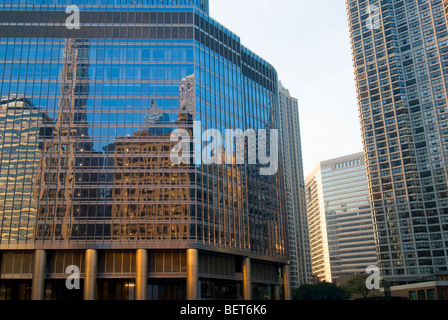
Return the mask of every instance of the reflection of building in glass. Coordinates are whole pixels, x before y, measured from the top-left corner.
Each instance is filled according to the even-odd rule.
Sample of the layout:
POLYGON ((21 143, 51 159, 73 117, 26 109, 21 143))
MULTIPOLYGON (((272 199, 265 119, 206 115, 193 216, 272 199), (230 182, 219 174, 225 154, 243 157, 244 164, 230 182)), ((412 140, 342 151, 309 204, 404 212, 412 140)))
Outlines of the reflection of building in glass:
POLYGON ((377 263, 371 210, 369 202, 364 160, 362 152, 322 162, 309 174, 306 180, 312 262, 314 275, 321 281, 333 282, 339 284, 344 281, 345 276, 351 276, 357 274, 365 273, 368 267, 377 263))
POLYGON ((170 158, 170 153, 175 143, 169 141, 171 135, 150 135, 148 130, 136 133, 131 137, 124 137, 116 141, 114 145, 115 152, 114 156, 116 172, 114 176, 114 189, 112 211, 112 239, 144 239, 167 240, 188 240, 190 207, 194 203, 190 199, 190 176, 187 165, 182 168, 178 166, 174 167, 170 158))
POLYGON ((306 201, 305 182, 303 166, 298 101, 290 95, 289 91, 279 81, 279 112, 281 119, 281 129, 285 178, 286 198, 286 207, 288 215, 288 226, 289 242, 291 261, 291 287, 296 288, 303 284, 312 282, 312 273, 307 211, 306 201))
MULTIPOLYGON (((131 137, 125 137, 119 138, 107 148, 108 153, 114 150, 113 158, 115 167, 113 203, 112 208, 112 239, 130 239, 139 240, 143 239, 162 240, 188 240, 190 228, 190 209, 194 204, 190 193, 191 183, 190 179, 194 176, 189 165, 174 166, 171 157, 171 151, 178 142, 171 142, 171 124, 168 116, 152 99, 150 109, 146 118, 148 129, 136 133, 131 137)), ((179 110, 176 125, 191 132, 195 108, 194 75, 190 75, 179 82, 179 110)))
POLYGON ((117 139, 114 156, 116 164, 114 202, 112 209, 112 239, 188 240, 190 208, 192 204, 190 197, 190 176, 188 172, 188 167, 182 169, 178 167, 173 168, 170 158, 170 151, 174 144, 169 141, 169 136, 150 136, 147 131, 136 133, 133 137, 117 139))
MULTIPOLYGON (((9 270, 1 276, 10 280, 0 282, 0 292, 7 292, 21 281, 25 281, 23 288, 32 287, 32 298, 65 299, 69 297, 91 299, 237 299, 290 297, 289 256, 283 186, 282 164, 277 175, 260 177, 260 164, 243 165, 234 163, 222 165, 189 164, 173 166, 170 155, 172 149, 171 132, 183 128, 193 136, 195 122, 201 123, 201 130, 216 129, 223 133, 228 129, 254 130, 278 128, 279 118, 275 107, 278 102, 278 84, 276 71, 271 65, 241 45, 240 39, 207 16, 208 0, 158 2, 112 6, 105 0, 82 0, 77 2, 83 17, 81 28, 71 30, 56 26, 65 22, 53 1, 42 0, 38 9, 32 11, 34 24, 31 31, 21 14, 2 14, 7 25, 0 27, 0 59, 5 65, 0 95, 6 99, 13 94, 33 93, 30 99, 55 121, 41 126, 52 130, 39 138, 39 156, 33 185, 37 214, 35 237, 20 244, 0 241, 2 270, 9 270), (62 275, 69 264, 81 267, 84 292, 67 292, 62 275), (8 267, 11 260, 21 270, 30 270, 23 263, 36 260, 32 284, 30 275, 8 267), (48 26, 48 20, 55 21, 55 26, 48 26)), ((191 151, 197 146, 202 150, 207 141, 191 141, 191 151)), ((5 4, 2 12, 14 11, 16 7, 5 4)), ((28 150, 26 157, 35 155, 28 150)))
POLYGON ((51 124, 51 120, 37 107, 33 106, 31 102, 25 98, 16 97, 8 99, 2 99, 0 103, 0 138, 2 142, 0 146, 0 216, 0 232, 2 241, 24 241, 32 238, 37 214, 37 202, 33 195, 33 182, 40 165, 42 155, 39 145, 39 136, 45 135, 44 124, 51 124))

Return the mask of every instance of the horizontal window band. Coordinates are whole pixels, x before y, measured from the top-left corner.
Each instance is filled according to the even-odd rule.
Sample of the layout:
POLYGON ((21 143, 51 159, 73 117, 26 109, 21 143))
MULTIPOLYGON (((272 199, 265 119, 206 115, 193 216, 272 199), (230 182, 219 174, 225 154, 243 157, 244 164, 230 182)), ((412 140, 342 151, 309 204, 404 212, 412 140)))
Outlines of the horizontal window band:
POLYGON ((218 53, 233 63, 242 67, 242 74, 269 90, 275 89, 277 81, 275 71, 260 61, 251 53, 242 47, 238 40, 234 39, 227 34, 198 15, 191 12, 86 12, 80 11, 80 29, 68 29, 65 25, 67 18, 71 16, 65 12, 51 11, 0 11, 0 20, 2 24, 0 28, 0 37, 7 38, 51 38, 96 39, 160 39, 167 40, 188 39, 195 40, 218 53), (149 26, 156 23, 158 26, 149 26), (142 24, 148 26, 138 26, 142 24))
MULTIPOLYGON (((176 12, 172 11, 158 12, 154 11, 140 12, 123 12, 101 11, 85 11, 81 9, 79 11, 79 23, 125 23, 136 24, 140 23, 147 24, 160 24, 164 23, 169 24, 192 24, 194 16, 198 17, 198 15, 194 15, 193 12, 176 12)), ((21 10, 4 11, 0 11, 0 21, 5 22, 52 23, 64 23, 70 17, 73 12, 69 13, 65 13, 65 7, 58 11, 21 10)))
POLYGON ((79 29, 69 29, 59 26, 44 26, 18 25, 8 26, 2 25, 0 29, 0 37, 31 38, 74 38, 107 39, 193 39, 194 35, 194 26, 174 27, 137 27, 123 26, 105 27, 85 26, 79 29))

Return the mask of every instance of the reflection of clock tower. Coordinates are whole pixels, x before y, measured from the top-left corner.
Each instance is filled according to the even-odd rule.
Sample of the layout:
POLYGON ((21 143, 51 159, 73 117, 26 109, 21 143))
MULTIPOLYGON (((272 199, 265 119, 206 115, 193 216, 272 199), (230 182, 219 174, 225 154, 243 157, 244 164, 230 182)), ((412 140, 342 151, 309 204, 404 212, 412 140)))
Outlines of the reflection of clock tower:
MULTIPOLYGON (((179 106, 177 118, 174 124, 181 124, 192 125, 195 118, 195 78, 194 74, 182 79, 179 83, 179 106)), ((145 117, 145 121, 149 126, 149 131, 152 132, 158 126, 162 126, 166 128, 170 123, 170 120, 163 108, 159 107, 154 99, 151 99, 151 103, 146 116, 145 117)))
POLYGON ((36 180, 39 203, 36 239, 61 239, 68 240, 72 235, 73 215, 82 215, 82 206, 74 206, 74 202, 82 197, 87 197, 90 191, 81 189, 82 180, 88 180, 93 178, 87 173, 83 173, 83 170, 88 168, 93 160, 92 155, 92 141, 88 137, 86 115, 86 102, 89 91, 88 76, 88 54, 89 50, 88 41, 82 40, 68 39, 64 49, 64 64, 61 76, 61 96, 59 102, 59 110, 54 126, 52 138, 44 142, 43 151, 42 173, 36 180))
POLYGON ((192 125, 195 118, 195 76, 196 75, 192 74, 181 80, 179 84, 179 107, 178 116, 175 124, 181 124, 192 125))

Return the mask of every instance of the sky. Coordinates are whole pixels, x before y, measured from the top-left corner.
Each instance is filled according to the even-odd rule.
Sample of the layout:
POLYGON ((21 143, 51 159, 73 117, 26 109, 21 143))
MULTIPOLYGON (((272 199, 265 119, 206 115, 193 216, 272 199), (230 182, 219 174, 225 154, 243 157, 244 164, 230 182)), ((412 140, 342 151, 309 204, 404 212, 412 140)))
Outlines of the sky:
POLYGON ((240 37, 242 44, 274 66, 282 83, 299 102, 299 108, 303 158, 305 177, 321 161, 363 151, 358 111, 345 1, 338 0, 210 0, 210 16, 240 37))

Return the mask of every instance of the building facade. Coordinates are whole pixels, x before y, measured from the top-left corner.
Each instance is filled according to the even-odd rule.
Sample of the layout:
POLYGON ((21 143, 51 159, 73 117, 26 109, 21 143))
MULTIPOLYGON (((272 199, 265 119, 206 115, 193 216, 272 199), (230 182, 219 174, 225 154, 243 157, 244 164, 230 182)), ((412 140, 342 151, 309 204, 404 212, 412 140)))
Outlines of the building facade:
POLYGON ((289 247, 290 249, 290 268, 291 284, 292 288, 296 288, 305 283, 312 283, 312 272, 307 210, 305 184, 302 155, 300 125, 298 99, 291 97, 289 90, 279 82, 279 112, 281 119, 281 129, 282 141, 283 161, 285 177, 286 199, 286 208, 288 216, 289 247))
POLYGON ((71 1, 6 1, 0 1, 0 72, 1 86, 0 143, 2 154, 0 177, 0 299, 241 299, 290 299, 289 252, 282 163, 275 174, 263 176, 260 171, 267 163, 210 163, 202 161, 210 141, 200 134, 211 129, 223 132, 227 129, 262 130, 278 129, 278 75, 272 66, 243 46, 237 36, 208 16, 208 1, 136 1, 88 0, 76 1, 77 8, 66 11, 71 1), (202 151, 197 162, 197 154, 188 154, 188 162, 173 163, 172 153, 179 146, 178 131, 200 137, 181 145, 202 151), (68 290, 65 283, 71 269, 80 272, 81 290, 68 290), (76 24, 75 12, 79 13, 79 25, 76 24))
POLYGON ((436 275, 425 277, 419 282, 409 284, 397 285, 382 289, 381 291, 386 295, 396 298, 402 298, 412 300, 417 300, 421 301, 428 300, 448 300, 448 278, 447 274, 440 274, 436 276, 436 275))
POLYGON ((341 284, 342 277, 364 273, 369 266, 377 265, 376 249, 374 239, 374 234, 372 214, 369 202, 369 198, 363 153, 358 153, 322 162, 307 176, 306 180, 308 211, 310 230, 311 253, 313 268, 313 273, 319 281, 326 281, 341 284))
POLYGON ((446 13, 447 3, 441 0, 416 1, 347 1, 347 6, 357 90, 370 197, 373 209, 378 260, 382 276, 392 284, 406 284, 447 271, 448 239, 448 211, 447 156, 448 112, 447 108, 448 34, 446 13))

